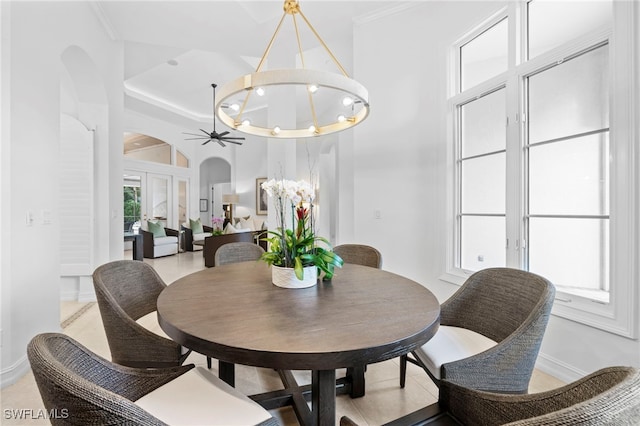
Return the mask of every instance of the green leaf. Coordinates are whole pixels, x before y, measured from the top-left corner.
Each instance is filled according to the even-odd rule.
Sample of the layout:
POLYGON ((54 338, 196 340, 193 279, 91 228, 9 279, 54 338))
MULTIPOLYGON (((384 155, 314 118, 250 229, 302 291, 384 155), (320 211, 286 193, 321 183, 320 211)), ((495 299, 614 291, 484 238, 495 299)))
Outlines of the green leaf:
POLYGON ((296 277, 300 280, 303 280, 304 276, 304 272, 302 262, 299 256, 294 259, 294 269, 296 277))

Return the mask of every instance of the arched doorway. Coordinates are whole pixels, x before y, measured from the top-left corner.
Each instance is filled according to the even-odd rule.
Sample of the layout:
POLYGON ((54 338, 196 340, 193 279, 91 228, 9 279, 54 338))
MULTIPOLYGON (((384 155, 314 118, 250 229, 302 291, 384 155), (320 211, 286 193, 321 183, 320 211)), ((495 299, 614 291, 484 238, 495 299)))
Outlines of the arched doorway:
POLYGON ((221 158, 214 157, 204 160, 200 165, 199 175, 200 189, 199 187, 201 201, 200 216, 202 223, 210 225, 213 217, 224 217, 222 195, 232 193, 231 166, 229 162, 221 158), (206 204, 206 210, 203 208, 206 204))

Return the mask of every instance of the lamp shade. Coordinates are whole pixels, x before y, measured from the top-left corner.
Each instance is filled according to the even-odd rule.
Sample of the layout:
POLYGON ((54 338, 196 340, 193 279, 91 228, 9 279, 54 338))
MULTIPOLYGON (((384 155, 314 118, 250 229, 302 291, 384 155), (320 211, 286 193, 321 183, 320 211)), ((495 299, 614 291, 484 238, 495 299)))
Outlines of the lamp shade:
POLYGON ((226 204, 238 204, 239 202, 239 195, 237 194, 223 194, 222 197, 222 202, 226 204))

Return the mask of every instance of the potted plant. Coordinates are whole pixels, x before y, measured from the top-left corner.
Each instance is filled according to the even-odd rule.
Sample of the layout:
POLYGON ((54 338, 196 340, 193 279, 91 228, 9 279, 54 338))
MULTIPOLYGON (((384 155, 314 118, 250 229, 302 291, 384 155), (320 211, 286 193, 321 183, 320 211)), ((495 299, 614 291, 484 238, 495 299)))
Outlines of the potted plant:
POLYGON ((212 216, 212 235, 216 236, 224 234, 223 233, 223 227, 224 219, 219 217, 212 216))
POLYGON ((283 287, 308 287, 317 283, 318 271, 324 272, 324 279, 332 279, 334 268, 343 266, 343 261, 337 254, 333 253, 332 248, 328 240, 316 234, 314 227, 313 204, 315 194, 310 184, 305 181, 279 180, 271 179, 261 185, 267 194, 274 199, 273 205, 275 210, 277 223, 277 230, 267 232, 270 236, 264 239, 269 242, 268 249, 260 258, 272 266, 272 280, 274 284, 283 287), (291 217, 291 227, 287 227, 286 220, 290 210, 291 217))

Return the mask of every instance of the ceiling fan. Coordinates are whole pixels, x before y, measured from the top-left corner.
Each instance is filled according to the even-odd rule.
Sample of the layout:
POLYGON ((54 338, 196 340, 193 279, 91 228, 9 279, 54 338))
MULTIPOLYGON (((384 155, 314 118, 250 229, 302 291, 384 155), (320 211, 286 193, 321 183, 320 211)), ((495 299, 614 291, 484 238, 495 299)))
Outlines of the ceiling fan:
POLYGON ((240 145, 243 143, 238 141, 246 139, 243 137, 236 137, 226 136, 231 132, 227 131, 224 131, 220 133, 216 131, 215 108, 215 90, 217 86, 216 84, 211 84, 213 91, 213 103, 214 107, 213 122, 213 132, 208 132, 202 129, 200 129, 206 136, 199 134, 183 132, 183 134, 191 135, 198 137, 191 138, 187 138, 184 140, 204 140, 202 146, 212 141, 215 141, 223 147, 227 147, 224 142, 240 145))

